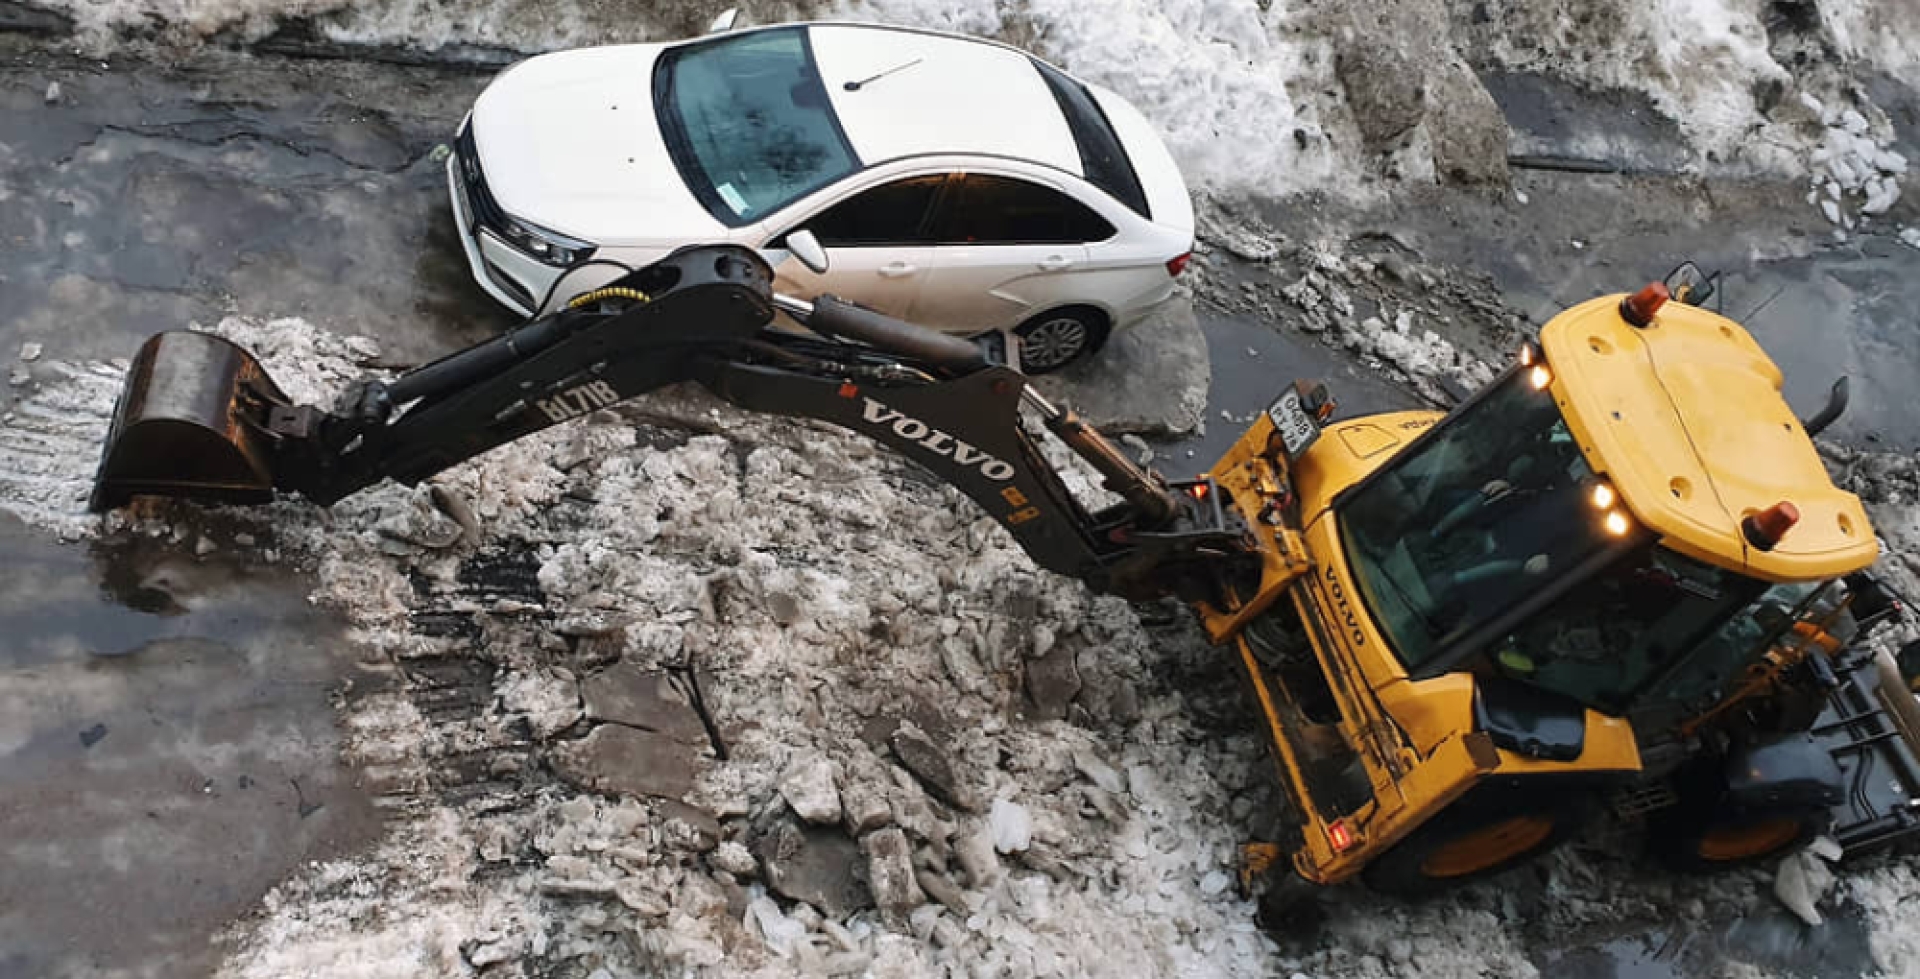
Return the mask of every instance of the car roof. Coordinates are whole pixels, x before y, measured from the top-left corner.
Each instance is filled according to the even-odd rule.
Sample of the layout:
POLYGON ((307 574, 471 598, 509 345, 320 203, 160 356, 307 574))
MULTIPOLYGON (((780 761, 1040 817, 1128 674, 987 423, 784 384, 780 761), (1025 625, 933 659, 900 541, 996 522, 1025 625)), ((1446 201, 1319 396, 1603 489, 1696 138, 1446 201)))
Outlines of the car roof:
POLYGON ((934 154, 976 154, 1021 159, 1084 177, 1074 137, 1049 88, 1028 55, 1004 45, 939 33, 859 24, 814 24, 807 27, 817 66, 843 130, 863 163, 870 165, 904 157, 934 154))

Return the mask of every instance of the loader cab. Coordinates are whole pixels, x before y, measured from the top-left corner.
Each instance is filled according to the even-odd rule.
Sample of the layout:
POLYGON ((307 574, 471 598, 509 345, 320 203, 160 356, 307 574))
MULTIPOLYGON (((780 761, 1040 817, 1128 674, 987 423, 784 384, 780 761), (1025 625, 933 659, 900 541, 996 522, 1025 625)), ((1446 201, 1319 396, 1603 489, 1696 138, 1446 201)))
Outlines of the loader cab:
POLYGON ((1639 702, 1696 703, 1719 692, 1766 646, 1762 641, 1826 581, 1870 564, 1877 552, 1857 500, 1834 487, 1779 395, 1777 370, 1739 328, 1703 310, 1677 306, 1649 327, 1633 327, 1602 302, 1577 308, 1550 324, 1539 346, 1527 345, 1513 367, 1421 438, 1331 500, 1342 556, 1359 598, 1405 676, 1416 682, 1460 671, 1514 680, 1601 713, 1624 717, 1639 702), (1771 541, 1754 538, 1746 526, 1786 500, 1776 514, 1813 511, 1805 527, 1796 515, 1771 541))
MULTIPOLYGON (((1622 716, 1639 697, 1679 680, 1696 687, 1732 675, 1753 649, 1749 627, 1793 593, 1759 604, 1773 586, 1747 574, 1699 561, 1662 544, 1629 513, 1617 489, 1586 459, 1541 377, 1526 365, 1509 372, 1432 434, 1335 500, 1334 509, 1355 588, 1408 677, 1420 681, 1459 671, 1513 679, 1603 713, 1622 716), (1696 651, 1713 661, 1698 671, 1687 666, 1696 651)), ((1779 588, 1802 594, 1812 586, 1792 583, 1779 588)))

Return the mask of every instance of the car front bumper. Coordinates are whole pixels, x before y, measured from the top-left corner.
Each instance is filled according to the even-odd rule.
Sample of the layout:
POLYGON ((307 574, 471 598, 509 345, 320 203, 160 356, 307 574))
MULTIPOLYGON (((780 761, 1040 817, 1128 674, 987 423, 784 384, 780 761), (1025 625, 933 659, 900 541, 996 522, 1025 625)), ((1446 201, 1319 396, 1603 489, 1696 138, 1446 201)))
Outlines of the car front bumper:
POLYGON ((478 221, 470 189, 461 172, 462 153, 457 148, 447 159, 448 189, 462 247, 475 279, 496 300, 525 316, 532 317, 565 270, 545 265, 511 247, 478 221))

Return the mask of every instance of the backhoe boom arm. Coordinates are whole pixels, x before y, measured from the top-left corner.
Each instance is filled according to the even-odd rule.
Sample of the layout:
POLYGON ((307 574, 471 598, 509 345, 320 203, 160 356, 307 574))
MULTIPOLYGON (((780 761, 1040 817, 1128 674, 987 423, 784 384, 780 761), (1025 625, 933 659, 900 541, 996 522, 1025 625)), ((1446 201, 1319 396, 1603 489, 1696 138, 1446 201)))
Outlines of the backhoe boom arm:
POLYGON ((147 494, 262 503, 278 488, 326 505, 389 477, 410 485, 505 443, 679 381, 696 381, 719 397, 747 410, 820 419, 886 443, 963 492, 1008 529, 1039 565, 1104 590, 1139 596, 1193 592, 1222 571, 1216 559, 1250 551, 1245 529, 1207 485, 1174 486, 1134 465, 1081 420, 1045 401, 986 344, 949 337, 823 296, 814 304, 776 297, 824 339, 768 328, 776 309, 770 270, 754 252, 732 247, 690 248, 634 273, 577 305, 387 381, 368 380, 351 387, 332 410, 290 404, 247 352, 206 334, 170 333, 153 337, 134 362, 96 482, 93 508, 103 510, 147 494), (1124 501, 1091 514, 1072 496, 1023 419, 1023 411, 1087 461, 1124 501))

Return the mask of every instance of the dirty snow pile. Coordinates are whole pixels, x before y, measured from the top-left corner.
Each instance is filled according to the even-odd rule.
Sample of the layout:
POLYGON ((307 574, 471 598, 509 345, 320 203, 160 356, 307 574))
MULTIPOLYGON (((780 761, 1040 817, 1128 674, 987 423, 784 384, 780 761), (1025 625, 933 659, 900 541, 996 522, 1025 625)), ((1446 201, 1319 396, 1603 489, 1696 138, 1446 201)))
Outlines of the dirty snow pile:
POLYGON ((1423 260, 1411 241, 1399 233, 1298 242, 1246 213, 1232 214, 1211 203, 1201 211, 1203 218, 1187 283, 1196 297, 1225 310, 1247 313, 1269 323, 1285 323, 1353 354, 1367 365, 1403 381, 1436 403, 1446 403, 1449 397, 1437 382, 1443 377, 1472 390, 1490 381, 1497 373, 1491 364, 1503 361, 1525 333, 1526 319, 1502 302, 1499 291, 1469 271, 1436 266, 1423 260), (1262 275, 1229 276, 1230 258, 1258 267, 1262 275))
MULTIPOLYGON (((1693 168, 1798 176, 1829 130, 1792 111, 1806 99, 1868 116, 1880 138, 1888 133, 1865 92, 1866 83, 1884 74, 1920 87, 1920 11, 1905 0, 1817 0, 1802 4, 1769 4, 1754 0, 1601 0, 1570 7, 1560 0, 1334 0, 1168 0, 770 0, 744 6, 747 23, 816 18, 869 20, 980 35, 1032 50, 1135 102, 1162 133, 1193 183, 1228 193, 1272 194, 1317 191, 1364 197, 1383 179, 1505 181, 1508 128, 1480 75, 1487 72, 1537 73, 1593 94, 1632 93, 1683 135, 1693 168)), ((256 40, 292 25, 331 41, 435 49, 472 44, 532 53, 589 44, 673 39, 697 35, 729 2, 543 4, 533 0, 468 0, 451 4, 404 0, 40 0, 75 19, 74 44, 101 55, 127 43, 181 45, 256 40)), ((1612 135, 1597 127, 1578 135, 1610 158, 1612 135)), ((1866 204, 1887 199, 1882 186, 1859 190, 1866 204)))
POLYGON ((1856 449, 1823 439, 1817 445, 1836 484, 1858 495, 1863 503, 1883 544, 1883 557, 1879 568, 1893 576, 1898 590, 1920 599, 1920 455, 1856 449))
POLYGON ((1899 201, 1902 192, 1899 180, 1909 171, 1907 158, 1873 136, 1867 118, 1855 109, 1839 110, 1825 105, 1810 94, 1801 93, 1802 104, 1825 125, 1824 142, 1809 155, 1812 185, 1806 201, 1819 206, 1830 223, 1851 231, 1861 221, 1886 213, 1899 201))
MULTIPOLYGON (((1272 776, 1226 661, 1166 606, 1133 607, 1040 572, 965 500, 885 451, 822 426, 742 414, 690 391, 668 391, 504 447, 420 490, 383 485, 324 512, 293 499, 251 511, 175 506, 109 519, 108 532, 191 535, 190 524, 236 531, 317 572, 316 598, 341 610, 370 664, 392 680, 344 699, 348 754, 395 820, 374 851, 309 867, 235 927, 226 976, 630 975, 1172 975, 1533 976, 1537 935, 1768 901, 1763 871, 1699 881, 1645 872, 1630 844, 1604 838, 1562 849, 1532 868, 1423 906, 1406 906, 1351 888, 1333 892, 1329 927, 1312 948, 1281 950, 1257 930, 1231 876, 1234 844, 1271 826, 1272 776), (728 753, 721 761, 692 703, 696 689, 728 753)), ((21 405, 62 405, 73 425, 50 437, 36 412, 0 425, 0 452, 51 443, 45 464, 5 485, 4 506, 45 527, 77 527, 94 445, 112 403, 111 367, 43 364, 21 405)), ((214 329, 254 349, 291 394, 322 403, 378 351, 294 320, 229 319, 214 329)), ((1885 864, 1842 886, 1874 914, 1883 962, 1902 961, 1897 907, 1920 887, 1900 864, 1885 864)), ((1855 469, 1893 492, 1915 479, 1910 459, 1855 469)))
MULTIPOLYGON (((277 890, 243 934, 229 974, 442 975, 497 961, 530 975, 567 963, 626 972, 722 965, 726 974, 967 974, 1256 975, 1277 967, 1231 879, 1233 852, 1271 776, 1218 652, 1194 642, 1153 639, 1130 606, 1041 572, 965 499, 863 441, 802 422, 746 416, 690 392, 672 392, 519 442, 442 476, 437 491, 383 485, 324 512, 292 499, 255 511, 202 511, 183 505, 109 521, 114 533, 165 533, 185 522, 233 525, 317 572, 316 598, 340 608, 372 659, 389 663, 396 689, 356 696, 347 705, 350 752, 403 818, 376 853, 322 866, 277 890), (491 677, 466 714, 449 720, 420 682, 454 660, 476 660, 491 677), (675 686, 646 684, 691 664, 729 754, 719 762, 675 686), (476 568, 494 560, 522 560, 538 580, 510 597, 463 588, 476 568), (473 631, 436 636, 423 619, 453 612, 476 624, 473 631), (464 792, 443 791, 454 767, 479 770, 464 792), (1203 717, 1234 718, 1232 731, 1205 727, 1203 717), (647 689, 646 711, 621 706, 647 689), (1209 679, 1193 694, 1178 677, 1209 679)), ((215 329, 253 349, 292 396, 325 403, 374 351, 291 320, 228 319, 215 329)), ((6 499, 37 523, 74 522, 92 468, 67 452, 6 499)), ((22 403, 57 401, 87 420, 71 441, 96 444, 112 399, 111 367, 63 369, 22 403)), ((25 437, 9 427, 0 441, 9 451, 25 437)))
MULTIPOLYGON (((1257 973, 1270 953, 1227 883, 1234 836, 1228 815, 1266 773, 1251 737, 1214 738, 1194 726, 1191 707, 1148 671, 1157 654, 1128 606, 1035 571, 999 530, 949 490, 927 486, 867 443, 799 423, 753 418, 683 394, 642 406, 714 433, 637 450, 632 422, 608 416, 519 443, 441 483, 472 503, 490 547, 535 549, 541 603, 562 631, 595 638, 608 664, 595 676, 551 646, 553 631, 491 624, 483 656, 497 667, 498 725, 523 725, 535 740, 579 732, 583 689, 587 715, 618 716, 597 701, 609 671, 654 676, 692 659, 730 754, 723 764, 700 752, 682 786, 670 771, 689 758, 634 766, 635 729, 611 722, 547 745, 546 761, 574 781, 609 788, 627 801, 600 803, 550 782, 516 813, 475 828, 482 862, 527 865, 508 883, 555 905, 544 922, 498 922, 460 940, 483 956, 603 959, 608 966, 713 966, 725 959, 727 972, 937 974, 986 967, 1018 974, 1084 973, 1086 962, 1111 961, 1114 974, 1257 973), (1071 715, 1084 723, 1021 721, 1025 713, 1071 715)), ((411 629, 403 570, 441 586, 458 577, 461 560, 431 548, 406 556, 382 528, 418 497, 390 488, 309 539, 321 561, 321 594, 354 614, 365 638, 399 656, 446 655, 411 629)), ((459 751, 485 743, 485 732, 444 733, 459 751)), ((524 599, 477 613, 510 617, 530 612, 524 599)), ((313 370, 262 351, 273 372, 313 370)), ((248 947, 286 955, 287 935, 248 947)))

